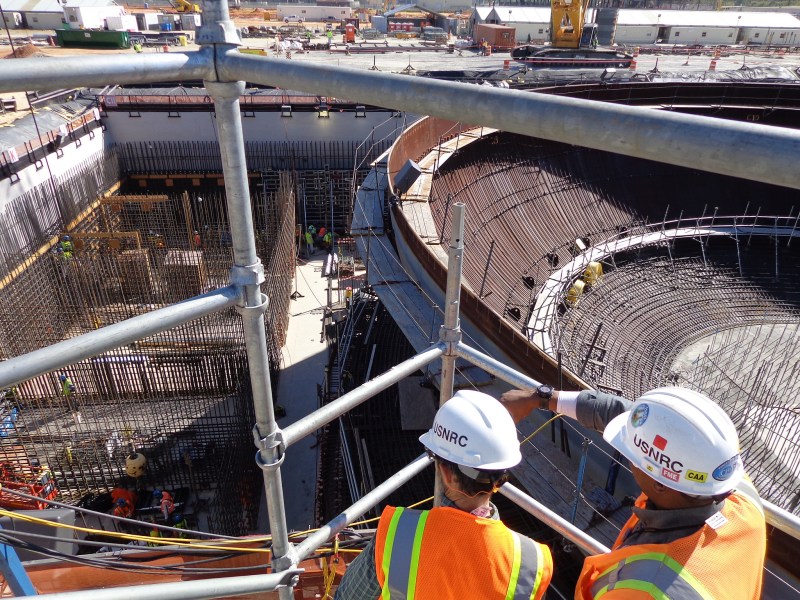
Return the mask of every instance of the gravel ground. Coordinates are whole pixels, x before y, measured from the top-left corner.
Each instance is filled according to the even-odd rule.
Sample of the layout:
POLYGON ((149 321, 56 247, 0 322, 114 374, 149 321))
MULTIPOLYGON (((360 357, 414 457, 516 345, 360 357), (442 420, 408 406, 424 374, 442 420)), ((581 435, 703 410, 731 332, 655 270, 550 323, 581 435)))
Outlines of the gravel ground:
MULTIPOLYGON (((510 58, 509 53, 496 53, 491 56, 481 56, 473 49, 450 53, 443 50, 436 51, 411 40, 388 40, 388 49, 385 40, 353 43, 351 55, 345 54, 341 36, 334 36, 332 52, 327 49, 291 53, 291 59, 358 68, 376 69, 389 72, 412 72, 434 70, 486 70, 501 69, 510 58), (362 52, 363 48, 375 47, 376 52, 362 52)), ((689 57, 666 54, 642 54, 636 60, 636 72, 645 73, 655 68, 664 71, 708 71, 713 57, 710 50, 700 55, 694 54, 689 57)), ((47 38, 55 33, 41 30, 12 30, 15 48, 31 42, 39 51, 34 56, 77 56, 90 54, 131 53, 132 49, 86 49, 53 47, 48 45, 47 38)), ((735 70, 743 66, 752 67, 776 65, 795 69, 800 68, 800 53, 781 55, 776 52, 756 52, 745 55, 739 54, 722 55, 716 62, 716 71, 735 70)), ((269 57, 278 60, 286 60, 285 56, 277 56, 274 50, 275 38, 249 38, 242 39, 242 48, 263 49, 269 57)), ((251 25, 264 25, 277 27, 283 24, 255 19, 237 18, 233 20, 239 28, 251 25)), ((327 38, 324 34, 324 25, 309 23, 307 27, 319 29, 320 33, 311 38, 310 43, 321 47, 327 45, 327 38)), ((10 53, 7 36, 0 37, 0 57, 10 53)), ((185 48, 170 47, 168 51, 195 50, 200 47, 190 42, 185 48)), ((161 47, 147 47, 144 53, 161 52, 161 47)))

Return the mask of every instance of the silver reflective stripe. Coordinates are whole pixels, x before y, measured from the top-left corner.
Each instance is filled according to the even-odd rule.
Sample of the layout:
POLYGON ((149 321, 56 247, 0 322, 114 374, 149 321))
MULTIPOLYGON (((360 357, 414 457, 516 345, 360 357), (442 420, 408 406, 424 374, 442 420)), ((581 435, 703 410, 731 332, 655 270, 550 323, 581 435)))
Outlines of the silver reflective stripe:
POLYGON ((521 562, 520 569, 514 594, 514 600, 530 600, 533 596, 538 574, 542 567, 539 563, 540 559, 540 553, 533 540, 522 535, 519 535, 521 554, 521 562))
MULTIPOLYGON (((592 596, 596 599, 601 597, 607 592, 616 589, 635 589, 646 591, 650 588, 654 588, 663 594, 662 598, 667 598, 677 600, 706 600, 710 597, 705 595, 703 590, 695 589, 687 580, 694 580, 693 576, 683 569, 676 570, 666 564, 664 560, 648 559, 637 559, 635 555, 621 561, 615 569, 598 578, 592 586, 592 596)), ((663 555, 665 560, 670 560, 668 556, 663 555)), ((657 596, 650 591, 651 595, 657 596)))
POLYGON ((417 525, 421 517, 421 511, 405 509, 399 518, 392 546, 392 552, 389 570, 388 585, 392 600, 406 599, 407 595, 411 565, 412 553, 417 525))

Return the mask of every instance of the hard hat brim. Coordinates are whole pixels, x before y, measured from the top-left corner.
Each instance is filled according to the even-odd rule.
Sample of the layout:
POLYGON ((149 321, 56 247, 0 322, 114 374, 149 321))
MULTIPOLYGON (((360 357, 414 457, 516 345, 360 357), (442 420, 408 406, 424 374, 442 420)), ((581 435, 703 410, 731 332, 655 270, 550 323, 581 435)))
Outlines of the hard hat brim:
POLYGON ((608 423, 603 432, 603 439, 635 465, 638 466, 638 458, 629 450, 626 440, 628 436, 627 431, 627 423, 630 415, 630 411, 626 411, 613 419, 608 423))
POLYGON ((438 457, 456 464, 488 471, 499 471, 509 469, 515 467, 521 462, 522 458, 521 452, 517 450, 516 455, 512 456, 507 460, 491 463, 482 463, 478 465, 469 464, 465 464, 463 460, 450 454, 438 444, 434 443, 435 439, 434 433, 430 430, 420 435, 419 440, 423 446, 432 452, 438 457))

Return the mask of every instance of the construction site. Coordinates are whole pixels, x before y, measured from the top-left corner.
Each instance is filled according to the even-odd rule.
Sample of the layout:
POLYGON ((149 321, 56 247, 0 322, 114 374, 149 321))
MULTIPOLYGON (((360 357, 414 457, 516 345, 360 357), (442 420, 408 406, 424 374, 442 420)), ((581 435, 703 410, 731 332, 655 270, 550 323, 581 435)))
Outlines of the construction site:
MULTIPOLYGON (((254 523, 260 477, 252 460, 252 402, 240 315, 231 309, 17 385, 4 393, 1 460, 13 477, 38 496, 51 480, 61 502, 81 503, 123 484, 140 490, 175 489, 208 507, 206 528, 231 536, 248 532, 254 523), (126 460, 135 455, 145 456, 147 466, 134 478, 127 479, 126 460)), ((133 147, 110 149, 89 157, 62 177, 50 179, 14 199, 3 221, 0 329, 0 358, 7 359, 227 285, 233 253, 221 174, 211 172, 162 174, 171 170, 164 162, 152 171, 143 166, 149 161, 133 147), (40 226, 51 219, 55 226, 40 226)), ((271 370, 277 382, 286 330, 301 227, 298 220, 346 232, 353 172, 323 170, 254 172, 250 174, 253 214, 259 255, 269 274, 263 288, 270 299, 265 325, 271 370), (298 189, 303 198, 298 216, 298 189)), ((170 155, 163 147, 151 147, 149 157, 170 155)))

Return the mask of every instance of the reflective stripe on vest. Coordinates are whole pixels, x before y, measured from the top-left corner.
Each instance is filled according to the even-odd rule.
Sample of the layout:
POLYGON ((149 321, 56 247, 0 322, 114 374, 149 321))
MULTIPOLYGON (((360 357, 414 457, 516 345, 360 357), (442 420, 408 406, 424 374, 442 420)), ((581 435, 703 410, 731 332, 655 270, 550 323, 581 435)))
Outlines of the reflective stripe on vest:
POLYGON ((386 536, 383 557, 383 569, 385 576, 381 596, 383 600, 408 598, 412 600, 414 595, 421 542, 428 511, 409 511, 399 506, 394 512, 386 536))
POLYGON ((632 589, 649 593, 655 600, 713 600, 713 597, 697 579, 679 563, 664 553, 645 553, 627 557, 604 571, 593 584, 591 590, 594 600, 598 600, 609 591, 623 589, 632 589))
POLYGON ((506 600, 530 600, 542 582, 544 558, 541 549, 533 540, 521 536, 515 532, 511 531, 514 542, 514 551, 512 571, 506 596, 506 600), (535 565, 535 569, 529 568, 535 565), (525 568, 521 568, 524 564, 525 568))
MULTIPOLYGON (((381 592, 381 600, 413 600, 415 594, 419 561, 423 535, 429 511, 410 510, 399 507, 394 511, 386 533, 382 561, 384 580, 381 592)), ((530 600, 541 584, 544 573, 544 557, 541 548, 532 540, 509 530, 513 538, 514 549, 511 573, 505 600, 530 600)))

